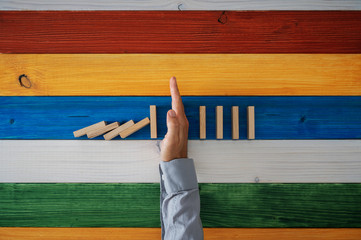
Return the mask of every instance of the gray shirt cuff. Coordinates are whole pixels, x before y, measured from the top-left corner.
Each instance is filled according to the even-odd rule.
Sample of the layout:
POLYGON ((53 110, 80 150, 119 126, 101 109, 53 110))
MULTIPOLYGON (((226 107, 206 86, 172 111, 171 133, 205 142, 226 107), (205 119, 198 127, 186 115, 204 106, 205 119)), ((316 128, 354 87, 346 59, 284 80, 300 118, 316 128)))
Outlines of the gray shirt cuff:
POLYGON ((161 176, 164 183, 165 190, 167 194, 169 194, 181 191, 193 189, 198 189, 198 183, 194 163, 193 159, 187 158, 181 158, 179 159, 175 159, 168 162, 161 162, 160 165, 162 176, 161 176))

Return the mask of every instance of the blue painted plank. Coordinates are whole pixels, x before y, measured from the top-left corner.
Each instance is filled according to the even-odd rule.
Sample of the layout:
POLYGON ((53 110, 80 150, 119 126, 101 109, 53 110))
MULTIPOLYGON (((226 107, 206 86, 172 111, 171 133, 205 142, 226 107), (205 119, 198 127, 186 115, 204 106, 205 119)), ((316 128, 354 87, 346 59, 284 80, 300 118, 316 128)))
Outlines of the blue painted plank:
MULTIPOLYGON (((207 139, 215 139, 215 106, 224 105, 224 139, 231 139, 231 106, 240 106, 240 139, 246 139, 246 106, 255 106, 256 126, 256 139, 361 139, 361 97, 183 97, 187 116, 190 123, 189 139, 199 139, 199 105, 207 105, 207 139)), ((130 119, 138 121, 149 115, 149 105, 157 104, 158 128, 158 136, 162 139, 166 132, 166 113, 171 106, 171 97, 0 97, 0 139, 74 139, 73 131, 103 120, 110 122, 115 121, 124 122, 130 119)), ((128 137, 127 139, 150 139, 150 133, 149 126, 128 137)))

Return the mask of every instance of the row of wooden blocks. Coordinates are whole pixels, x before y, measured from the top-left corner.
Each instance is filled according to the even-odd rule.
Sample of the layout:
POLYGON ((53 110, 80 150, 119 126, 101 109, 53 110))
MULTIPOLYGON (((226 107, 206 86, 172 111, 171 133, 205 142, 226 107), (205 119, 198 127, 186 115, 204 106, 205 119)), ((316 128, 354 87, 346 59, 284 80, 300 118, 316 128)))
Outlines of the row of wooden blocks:
MULTIPOLYGON (((157 138, 157 128, 156 105, 150 105, 150 119, 147 117, 140 121, 135 124, 133 120, 129 120, 129 121, 121 125, 117 121, 107 125, 105 121, 102 121, 92 125, 73 132, 74 137, 80 137, 85 135, 89 138, 94 138, 103 135, 105 140, 110 140, 114 138, 119 135, 121 138, 125 138, 144 127, 150 124, 151 132, 151 138, 157 138)), ((255 111, 254 106, 248 106, 247 111, 247 133, 248 139, 255 139, 255 111)), ((216 106, 216 139, 223 139, 223 106, 216 106)), ((239 106, 232 106, 232 139, 239 139, 239 106)), ((206 106, 199 106, 200 126, 200 139, 206 139, 206 106)))
MULTIPOLYGON (((247 139, 255 139, 255 106, 247 106, 247 139)), ((216 139, 223 139, 223 106, 216 106, 216 139)), ((232 139, 239 139, 239 106, 232 106, 232 139)), ((206 139, 206 106, 199 106, 200 126, 200 139, 206 139)))
POLYGON ((156 109, 156 105, 150 105, 150 119, 147 117, 136 123, 135 124, 133 120, 129 120, 129 121, 121 125, 117 121, 107 125, 105 121, 102 121, 97 123, 78 130, 73 132, 74 137, 80 137, 86 135, 89 139, 94 138, 103 135, 105 140, 110 140, 114 138, 119 135, 121 138, 125 138, 146 126, 149 124, 151 125, 151 138, 157 138, 157 126, 156 109))
POLYGON ((86 135, 89 139, 94 138, 103 135, 104 139, 106 140, 110 140, 119 135, 120 135, 121 138, 125 138, 135 132, 139 130, 149 124, 150 121, 148 117, 147 117, 142 120, 136 123, 135 124, 133 120, 131 120, 121 125, 120 126, 119 122, 114 122, 110 124, 107 125, 105 121, 102 121, 97 123, 81 129, 73 132, 75 138, 76 137, 80 137, 86 135))

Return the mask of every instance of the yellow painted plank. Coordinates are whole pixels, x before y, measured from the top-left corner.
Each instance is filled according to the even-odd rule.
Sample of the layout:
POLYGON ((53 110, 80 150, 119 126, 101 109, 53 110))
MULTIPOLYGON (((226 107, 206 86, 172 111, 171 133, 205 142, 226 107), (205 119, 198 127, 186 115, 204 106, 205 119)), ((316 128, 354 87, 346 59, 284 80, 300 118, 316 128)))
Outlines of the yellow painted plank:
MULTIPOLYGON (((115 240, 126 240, 130 239, 134 240, 147 239, 161 239, 161 232, 160 228, 22 228, 6 227, 0 229, 0 239, 5 240, 38 240, 42 239, 51 240, 96 240, 100 239, 115 240)), ((210 240, 223 239, 221 240, 232 239, 274 240, 286 240, 290 239, 295 240, 357 240, 361 238, 361 229, 349 228, 304 228, 302 229, 292 228, 210 228, 204 228, 205 239, 210 240)))
MULTIPOLYGON (((337 95, 352 96, 361 95, 361 54, 0 54, 0 75, 1 83, 0 96, 52 95, 120 95, 136 96, 147 95, 158 96, 169 95, 168 81, 172 75, 177 77, 182 95, 256 95, 260 96, 279 95, 337 95), (21 74, 26 75, 31 82, 31 88, 26 88, 20 85, 18 79, 21 74)), ((24 86, 30 86, 23 77, 24 86)))

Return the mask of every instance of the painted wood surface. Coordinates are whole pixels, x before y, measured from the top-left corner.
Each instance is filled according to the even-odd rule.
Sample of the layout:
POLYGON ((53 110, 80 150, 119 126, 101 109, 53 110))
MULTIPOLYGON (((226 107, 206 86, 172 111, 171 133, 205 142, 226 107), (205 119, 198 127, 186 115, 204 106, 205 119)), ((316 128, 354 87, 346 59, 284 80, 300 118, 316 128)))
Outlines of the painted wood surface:
POLYGON ((90 96, 118 96, 122 95, 131 96, 164 96, 169 95, 169 78, 173 75, 177 77, 180 88, 181 94, 187 96, 221 96, 238 95, 252 96, 297 95, 301 96, 310 95, 328 96, 333 95, 361 95, 361 54, 0 54, 0 77, 2 81, 0 96, 27 96, 31 95, 46 96, 90 96), (22 86, 19 81, 19 76, 24 74, 28 77, 21 77, 22 86))
MULTIPOLYGON (((300 141, 296 140, 280 141, 208 141, 190 140, 189 145, 189 156, 195 160, 198 181, 202 183, 361 183, 361 140, 316 140, 300 141)), ((93 182, 104 183, 108 182, 137 183, 155 183, 159 182, 158 164, 160 160, 158 141, 79 141, 67 140, 63 141, 43 140, 0 140, 0 147, 1 156, 0 163, 0 182, 16 183, 55 182, 93 182)))
POLYGON ((361 11, 272 11, 266 12, 260 11, 138 11, 3 11, 0 14, 0 28, 2 32, 0 39, 0 53, 7 53, 361 53, 361 11))
POLYGON ((249 0, 226 0, 222 1, 200 0, 185 0, 181 1, 171 0, 146 0, 140 1, 124 0, 120 1, 110 0, 79 0, 75 1, 69 0, 54 0, 50 3, 46 0, 2 0, 0 3, 0 9, 3 10, 182 10, 266 10, 361 10, 361 3, 357 0, 335 0, 331 1, 327 0, 300 0, 296 1, 288 0, 259 0, 255 1, 249 0))
MULTIPOLYGON (((199 139, 199 106, 207 105, 207 139, 216 139, 215 120, 215 106, 224 105, 224 139, 231 139, 231 106, 239 106, 240 114, 240 139, 246 139, 247 131, 247 119, 246 110, 247 106, 255 106, 256 136, 258 140, 267 139, 361 139, 361 97, 183 97, 187 117, 190 123, 189 134, 189 139, 199 139)), ((0 139, 75 139, 73 135, 74 131, 101 121, 113 122, 117 120, 121 124, 131 119, 137 122, 142 119, 149 116, 149 105, 157 105, 158 115, 158 138, 162 139, 166 132, 166 113, 171 107, 171 97, 0 97, 0 139)), ((150 128, 148 126, 124 139, 150 139, 150 128)), ((76 139, 86 139, 85 136, 76 139)), ((103 139, 101 136, 94 139, 103 139)))
MULTIPOLYGON (((201 219, 204 227, 357 227, 361 227, 361 184, 208 184, 202 183, 200 187, 201 207, 201 219)), ((7 227, 160 227, 159 212, 159 184, 93 184, 89 183, 81 184, 70 183, 40 184, 11 184, 1 183, 0 188, 0 226, 7 227)))
MULTIPOLYGON (((106 238, 108 240, 131 240, 161 239, 161 228, 42 228, 0 227, 0 238, 3 240, 58 240, 97 240, 106 238)), ((291 239, 296 240, 322 240, 326 239, 331 240, 359 240, 361 236, 361 229, 353 228, 281 228, 204 228, 204 235, 207 240, 231 239, 241 240, 245 239, 262 240, 287 240, 291 239)))

